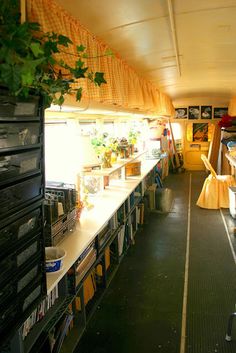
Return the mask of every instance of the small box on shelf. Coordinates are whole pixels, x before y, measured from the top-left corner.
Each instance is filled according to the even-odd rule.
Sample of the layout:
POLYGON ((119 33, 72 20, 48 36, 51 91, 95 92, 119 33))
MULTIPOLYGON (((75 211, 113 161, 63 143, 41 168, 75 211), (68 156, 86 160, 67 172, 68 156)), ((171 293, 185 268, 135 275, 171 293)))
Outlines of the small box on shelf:
POLYGON ((131 162, 127 164, 126 163, 125 170, 126 177, 133 176, 137 176, 141 174, 141 161, 137 160, 136 160, 132 162, 131 162))

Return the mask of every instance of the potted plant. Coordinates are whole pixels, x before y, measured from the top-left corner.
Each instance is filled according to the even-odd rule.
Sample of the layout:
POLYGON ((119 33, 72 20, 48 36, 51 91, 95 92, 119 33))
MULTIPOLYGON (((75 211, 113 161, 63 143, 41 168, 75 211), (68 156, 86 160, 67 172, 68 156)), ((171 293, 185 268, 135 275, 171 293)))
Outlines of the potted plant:
POLYGON ((104 168, 110 168, 112 167, 111 163, 111 159, 112 149, 108 137, 108 133, 104 133, 100 135, 98 135, 96 136, 91 139, 91 142, 99 158, 101 159, 103 169, 104 168))
POLYGON ((128 133, 128 142, 130 146, 130 151, 132 155, 134 152, 135 146, 137 143, 138 137, 140 134, 141 133, 133 129, 131 129, 128 133))
POLYGON ((118 148, 119 144, 118 139, 114 137, 110 137, 107 142, 107 146, 111 151, 112 152, 111 155, 111 164, 115 163, 117 162, 118 152, 118 148))
POLYGON ((119 146, 118 144, 119 155, 121 159, 128 158, 129 158, 130 155, 129 146, 128 140, 124 137, 123 136, 120 140, 119 138, 119 146))
POLYGON ((72 42, 69 38, 63 35, 55 33, 43 33, 40 28, 40 24, 28 22, 20 23, 19 1, 15 0, 3 0, 0 9, 0 84, 8 89, 10 95, 23 98, 27 98, 31 93, 43 96, 45 107, 49 107, 51 103, 62 105, 66 94, 75 94, 77 101, 80 101, 82 96, 82 87, 74 87, 79 83, 81 79, 87 79, 99 86, 106 83, 103 72, 93 72, 87 67, 85 63, 88 56, 83 45, 76 45, 77 54, 70 54, 70 46, 72 42), (70 66, 57 55, 61 53, 66 53, 76 56, 74 66, 70 66))

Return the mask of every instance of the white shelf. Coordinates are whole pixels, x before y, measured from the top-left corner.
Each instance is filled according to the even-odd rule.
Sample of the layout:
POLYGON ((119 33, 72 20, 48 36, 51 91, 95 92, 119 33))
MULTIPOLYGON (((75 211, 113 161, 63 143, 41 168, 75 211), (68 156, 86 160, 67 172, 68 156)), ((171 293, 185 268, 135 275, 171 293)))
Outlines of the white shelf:
POLYGON ((101 176, 109 176, 126 165, 127 164, 135 160, 144 155, 147 151, 142 151, 132 155, 130 158, 124 159, 119 159, 119 161, 110 168, 103 168, 99 170, 93 170, 90 172, 83 172, 84 175, 101 176))
POLYGON ((110 184, 106 188, 100 195, 94 197, 93 201, 94 207, 89 210, 83 210, 80 219, 76 224, 74 231, 65 238, 58 246, 65 250, 67 254, 64 259, 63 268, 61 271, 54 273, 47 274, 47 292, 49 293, 55 287, 86 248, 102 229, 136 187, 153 168, 159 160, 143 160, 141 166, 141 175, 133 177, 129 177, 125 180, 111 180, 110 184))

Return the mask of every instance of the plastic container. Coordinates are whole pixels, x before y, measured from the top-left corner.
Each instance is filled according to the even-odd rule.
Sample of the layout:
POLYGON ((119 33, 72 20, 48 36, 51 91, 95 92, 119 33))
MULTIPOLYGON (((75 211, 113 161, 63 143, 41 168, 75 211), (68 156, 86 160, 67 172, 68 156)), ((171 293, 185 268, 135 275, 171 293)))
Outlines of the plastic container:
POLYGON ((66 251, 58 247, 47 247, 45 248, 46 262, 46 272, 53 273, 51 272, 56 272, 62 269, 63 267, 63 260, 66 255, 66 251))
POLYGON ((230 186, 229 189, 229 210, 231 215, 235 220, 236 218, 236 187, 232 186, 230 186))
POLYGON ((173 203, 173 194, 171 189, 167 188, 157 188, 155 194, 155 206, 156 210, 162 213, 167 213, 171 211, 173 203))

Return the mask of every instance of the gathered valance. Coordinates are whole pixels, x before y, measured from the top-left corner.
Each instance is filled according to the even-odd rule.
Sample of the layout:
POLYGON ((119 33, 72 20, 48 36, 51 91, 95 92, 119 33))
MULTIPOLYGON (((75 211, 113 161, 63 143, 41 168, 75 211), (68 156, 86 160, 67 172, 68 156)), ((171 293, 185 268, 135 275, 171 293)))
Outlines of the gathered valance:
MULTIPOLYGON (((65 35, 71 39, 74 44, 74 48, 70 47, 70 52, 76 53, 76 45, 84 44, 89 57, 97 57, 95 58, 86 59, 88 65, 91 70, 104 72, 104 76, 108 84, 97 87, 87 80, 82 80, 78 83, 83 89, 83 96, 93 101, 106 104, 115 105, 125 109, 137 109, 140 111, 149 111, 155 114, 169 116, 174 116, 174 109, 171 100, 166 94, 162 93, 150 82, 141 77, 123 60, 115 52, 113 56, 102 56, 109 48, 105 43, 91 33, 76 19, 69 14, 53 0, 27 0, 27 19, 32 22, 38 22, 43 32, 53 32, 65 35)), ((72 66, 75 59, 74 55, 61 54, 63 60, 72 66)))
POLYGON ((236 97, 234 97, 236 96, 232 97, 229 103, 228 110, 228 114, 231 116, 236 116, 236 97))

